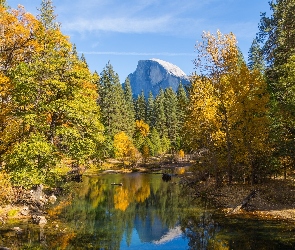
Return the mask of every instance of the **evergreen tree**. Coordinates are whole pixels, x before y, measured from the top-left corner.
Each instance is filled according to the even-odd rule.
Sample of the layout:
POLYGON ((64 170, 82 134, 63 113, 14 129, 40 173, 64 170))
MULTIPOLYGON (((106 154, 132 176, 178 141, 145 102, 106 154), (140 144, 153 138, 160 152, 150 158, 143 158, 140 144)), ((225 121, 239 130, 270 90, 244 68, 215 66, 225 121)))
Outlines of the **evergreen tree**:
POLYGON ((136 119, 137 120, 141 120, 146 121, 147 106, 143 90, 140 95, 139 94, 135 102, 136 119))
POLYGON ((294 17, 295 9, 295 0, 273 0, 269 2, 272 12, 271 17, 267 17, 265 12, 261 16, 259 28, 260 29, 258 34, 259 42, 263 42, 263 52, 264 56, 268 63, 268 66, 276 66, 284 64, 295 52, 294 39, 295 41, 295 29, 294 25, 295 15, 294 17))
POLYGON ((184 88, 181 82, 177 90, 177 105, 178 123, 178 136, 179 134, 178 141, 178 149, 182 149, 184 144, 184 141, 183 134, 184 136, 183 129, 187 114, 187 110, 189 102, 189 101, 186 90, 184 88))
POLYGON ((82 54, 80 60, 83 64, 84 63, 87 68, 89 67, 87 63, 86 59, 83 53, 82 54))
POLYGON ((257 39, 255 38, 253 41, 248 54, 248 66, 250 70, 257 70, 261 72, 264 72, 265 67, 264 62, 262 50, 259 44, 257 39))
POLYGON ((275 155, 280 162, 289 162, 289 165, 295 165, 295 131, 294 126, 295 114, 294 110, 295 104, 295 94, 294 90, 295 80, 293 67, 294 63, 295 49, 294 43, 295 39, 295 0, 274 0, 269 3, 273 14, 268 18, 264 12, 260 21, 259 42, 263 43, 263 54, 268 64, 265 74, 270 92, 271 98, 272 136, 275 147, 275 155))
POLYGON ((124 92, 120 82, 118 74, 114 71, 112 66, 109 62, 101 73, 98 90, 99 96, 98 103, 101 109, 102 121, 104 125, 106 130, 106 134, 112 138, 116 134, 122 131, 126 132, 129 129, 125 121, 126 107, 126 103, 124 97, 124 92))
POLYGON ((161 151, 161 139, 159 134, 155 128, 152 128, 148 138, 148 144, 151 156, 157 156, 161 151))
POLYGON ((125 119, 126 125, 127 126, 126 133, 132 138, 134 132, 135 116, 135 111, 132 91, 129 78, 126 78, 124 85, 124 95, 126 106, 126 115, 125 119))
POLYGON ((148 99, 147 104, 147 117, 146 117, 148 125, 151 127, 153 127, 155 123, 154 108, 154 98, 152 93, 150 90, 148 99))
POLYGON ((168 132, 166 124, 165 105, 165 97, 163 89, 160 89, 159 93, 155 99, 154 106, 154 110, 155 122, 154 126, 155 128, 158 132, 161 137, 161 138, 168 135, 168 132))
POLYGON ((54 13, 54 8, 52 0, 42 0, 41 7, 42 8, 38 9, 40 13, 38 16, 39 19, 43 25, 46 30, 57 29, 59 29, 59 25, 60 26, 56 21, 56 16, 54 13))
POLYGON ((171 87, 164 90, 164 108, 166 116, 167 135, 173 147, 176 148, 176 142, 179 134, 178 133, 179 121, 178 123, 177 103, 177 97, 175 93, 171 87))
POLYGON ((74 58, 78 59, 78 54, 77 49, 75 44, 73 44, 72 49, 72 54, 74 57, 74 58))

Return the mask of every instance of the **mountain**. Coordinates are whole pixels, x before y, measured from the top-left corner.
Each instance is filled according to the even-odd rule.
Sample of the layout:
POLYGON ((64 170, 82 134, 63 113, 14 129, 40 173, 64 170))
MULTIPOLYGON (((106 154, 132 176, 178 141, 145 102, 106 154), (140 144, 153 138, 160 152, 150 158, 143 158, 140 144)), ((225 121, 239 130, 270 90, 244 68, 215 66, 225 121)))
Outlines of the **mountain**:
POLYGON ((152 59, 148 60, 140 60, 135 71, 128 76, 132 89, 134 97, 141 93, 143 90, 146 98, 151 90, 155 97, 161 88, 165 89, 171 86, 174 91, 176 91, 180 82, 184 85, 190 84, 188 76, 177 66, 165 61, 158 59, 152 59))

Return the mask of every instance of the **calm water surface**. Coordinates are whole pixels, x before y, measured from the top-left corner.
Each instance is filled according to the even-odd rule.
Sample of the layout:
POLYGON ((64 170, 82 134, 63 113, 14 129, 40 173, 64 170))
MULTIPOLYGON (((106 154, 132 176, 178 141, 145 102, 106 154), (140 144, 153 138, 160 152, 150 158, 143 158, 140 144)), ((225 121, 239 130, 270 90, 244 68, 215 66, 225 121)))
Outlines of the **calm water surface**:
POLYGON ((101 249, 106 250, 129 249, 143 250, 158 249, 162 250, 167 249, 236 249, 240 250, 247 249, 295 249, 295 224, 276 221, 265 221, 238 217, 234 218, 228 218, 219 214, 208 206, 204 201, 193 200, 181 192, 178 177, 173 177, 171 182, 164 182, 159 174, 147 174, 133 173, 131 174, 106 174, 98 176, 84 177, 82 183, 75 184, 75 191, 72 195, 62 198, 59 204, 50 210, 50 219, 44 227, 34 226, 29 223, 15 224, 12 220, 10 225, 0 225, 0 246, 5 246, 14 249, 101 249), (9 229, 18 225, 23 231, 19 234, 9 229), (121 183, 122 185, 111 185, 121 183))

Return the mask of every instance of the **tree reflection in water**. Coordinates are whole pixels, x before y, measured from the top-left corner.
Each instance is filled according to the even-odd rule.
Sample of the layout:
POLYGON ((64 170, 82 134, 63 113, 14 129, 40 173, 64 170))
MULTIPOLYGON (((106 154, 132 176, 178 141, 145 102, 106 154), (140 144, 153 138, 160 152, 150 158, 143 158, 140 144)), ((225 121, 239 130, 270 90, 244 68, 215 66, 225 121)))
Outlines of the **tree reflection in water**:
POLYGON ((189 249, 196 250, 194 249, 203 250, 209 249, 209 246, 213 244, 212 243, 214 240, 216 233, 218 233, 220 229, 219 228, 217 223, 215 223, 210 212, 205 212, 199 217, 198 217, 194 214, 187 214, 183 220, 181 225, 185 236, 189 239, 189 249))
MULTIPOLYGON (((177 184, 178 180, 174 176, 171 182, 162 181, 161 175, 133 173, 135 174, 111 174, 93 177, 84 177, 82 183, 77 183, 70 189, 74 191, 63 199, 53 208, 49 211, 50 215, 48 222, 41 231, 38 226, 29 224, 17 225, 24 229, 20 235, 0 227, 0 245, 9 247, 13 249, 101 249, 106 250, 129 249, 141 249, 144 245, 144 249, 217 249, 221 250, 230 249, 295 249, 294 228, 284 224, 258 221, 246 219, 231 219, 215 213, 199 200, 191 201, 177 184), (111 185, 111 183, 122 183, 122 186, 111 185)), ((16 225, 6 225, 10 228, 16 225)))

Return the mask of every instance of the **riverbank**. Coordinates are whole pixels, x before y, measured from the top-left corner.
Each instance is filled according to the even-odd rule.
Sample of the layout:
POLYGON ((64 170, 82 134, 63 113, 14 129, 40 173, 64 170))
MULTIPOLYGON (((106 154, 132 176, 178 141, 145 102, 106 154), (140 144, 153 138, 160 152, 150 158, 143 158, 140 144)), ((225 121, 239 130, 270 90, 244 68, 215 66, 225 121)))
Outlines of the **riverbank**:
POLYGON ((268 180, 264 183, 251 186, 247 184, 234 184, 230 186, 223 186, 217 191, 211 193, 211 198, 216 205, 222 209, 226 216, 231 216, 237 214, 243 214, 250 217, 257 217, 267 219, 286 220, 295 222, 295 182, 292 180, 282 180, 278 179, 274 180, 268 180), (250 199, 245 207, 236 211, 234 211, 253 190, 256 190, 254 197, 250 199))

